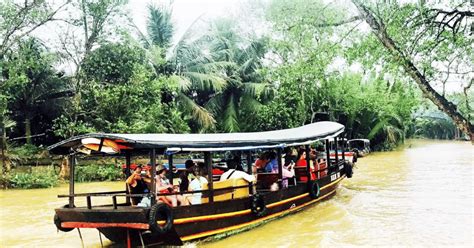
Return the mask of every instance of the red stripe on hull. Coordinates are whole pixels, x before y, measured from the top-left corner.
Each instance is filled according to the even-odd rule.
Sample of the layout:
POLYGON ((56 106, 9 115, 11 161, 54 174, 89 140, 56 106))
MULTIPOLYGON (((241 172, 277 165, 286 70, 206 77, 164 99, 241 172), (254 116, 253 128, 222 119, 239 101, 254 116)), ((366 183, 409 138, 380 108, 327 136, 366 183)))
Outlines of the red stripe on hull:
POLYGON ((116 227, 120 227, 136 229, 143 229, 147 230, 149 229, 149 225, 144 223, 103 223, 83 222, 62 222, 60 227, 67 228, 99 228, 116 227))

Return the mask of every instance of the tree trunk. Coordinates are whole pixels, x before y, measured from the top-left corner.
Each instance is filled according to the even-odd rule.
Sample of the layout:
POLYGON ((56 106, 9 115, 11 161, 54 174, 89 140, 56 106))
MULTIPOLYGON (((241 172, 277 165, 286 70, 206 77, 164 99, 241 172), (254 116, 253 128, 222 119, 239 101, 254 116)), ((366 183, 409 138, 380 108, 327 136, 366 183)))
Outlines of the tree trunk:
POLYGON ((457 107, 433 89, 426 78, 416 67, 412 61, 406 56, 390 37, 383 26, 383 23, 378 22, 368 8, 363 5, 359 0, 351 0, 356 6, 361 14, 372 29, 373 32, 389 52, 400 62, 404 69, 417 84, 424 96, 430 100, 442 111, 452 118, 457 127, 463 132, 469 135, 471 142, 474 142, 474 127, 461 113, 457 111, 457 107))
POLYGON ((27 115, 25 118, 25 133, 26 143, 28 144, 32 144, 31 131, 31 120, 29 116, 27 115))
POLYGON ((0 124, 1 125, 0 132, 1 137, 0 144, 1 153, 2 167, 2 171, 3 175, 5 175, 9 173, 11 169, 11 165, 10 161, 6 158, 7 154, 6 156, 5 152, 7 148, 6 141, 7 139, 6 130, 3 120, 2 121, 0 124))
POLYGON ((65 156, 62 161, 61 166, 60 172, 59 174, 59 178, 62 179, 66 180, 69 179, 70 170, 70 166, 68 157, 66 156, 65 156))

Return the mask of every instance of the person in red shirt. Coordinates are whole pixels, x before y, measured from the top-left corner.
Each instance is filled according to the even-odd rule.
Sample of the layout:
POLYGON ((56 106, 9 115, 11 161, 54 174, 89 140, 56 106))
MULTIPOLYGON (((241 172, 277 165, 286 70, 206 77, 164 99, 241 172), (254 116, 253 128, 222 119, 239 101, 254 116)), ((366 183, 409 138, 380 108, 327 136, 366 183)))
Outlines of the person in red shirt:
MULTIPOLYGON (((298 159, 296 162, 296 168, 307 168, 306 154, 305 149, 299 149, 298 152, 298 159)), ((311 176, 311 180, 315 180, 316 178, 315 174, 314 173, 314 168, 310 163, 311 176)), ((307 177, 302 176, 300 179, 302 181, 307 181, 307 177)))

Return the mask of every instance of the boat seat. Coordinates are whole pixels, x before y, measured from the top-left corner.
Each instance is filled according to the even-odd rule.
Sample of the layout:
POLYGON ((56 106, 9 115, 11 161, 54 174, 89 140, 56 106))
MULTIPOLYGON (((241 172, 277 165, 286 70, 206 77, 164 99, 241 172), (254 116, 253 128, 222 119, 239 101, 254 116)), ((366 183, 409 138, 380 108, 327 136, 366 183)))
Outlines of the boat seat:
POLYGON ((305 167, 296 167, 294 168, 295 174, 295 176, 298 182, 306 182, 308 181, 307 168, 305 167))
MULTIPOLYGON (((214 191, 214 201, 223 201, 241 198, 248 197, 249 195, 249 187, 242 187, 244 188, 230 189, 224 190, 214 191)), ((226 188, 231 187, 243 186, 247 186, 250 184, 242 178, 232 178, 227 180, 214 182, 213 185, 213 190, 226 188)), ((208 197, 208 193, 204 193, 202 199, 202 203, 208 203, 209 201, 208 197)), ((207 190, 209 185, 205 182, 202 186, 202 190, 207 190)))
POLYGON ((258 173, 257 176, 257 187, 263 189, 269 189, 273 183, 278 182, 278 173, 258 173))

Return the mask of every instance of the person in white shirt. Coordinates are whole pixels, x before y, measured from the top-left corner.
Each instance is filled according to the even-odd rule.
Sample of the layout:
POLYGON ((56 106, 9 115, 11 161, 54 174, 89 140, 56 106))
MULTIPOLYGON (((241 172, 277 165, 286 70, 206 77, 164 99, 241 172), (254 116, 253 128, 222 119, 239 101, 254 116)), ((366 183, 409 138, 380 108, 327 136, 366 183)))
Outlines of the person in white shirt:
POLYGON ((246 172, 242 171, 242 166, 240 166, 240 161, 236 160, 232 161, 227 162, 228 169, 229 167, 230 169, 223 173, 220 178, 220 181, 224 181, 230 179, 238 178, 242 178, 248 182, 256 182, 256 177, 252 175, 247 174, 246 172))
MULTIPOLYGON (((195 178, 190 182, 189 187, 189 192, 202 190, 202 185, 208 183, 208 180, 204 177, 202 176, 200 167, 198 166, 194 166, 193 169, 193 174, 195 178)), ((199 193, 194 193, 187 196, 188 199, 192 206, 193 205, 201 204, 202 200, 202 192, 197 192, 199 193)))

